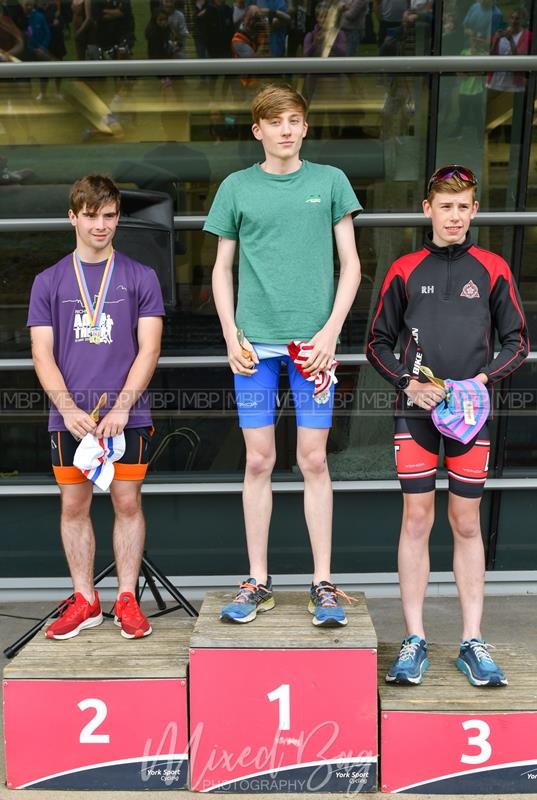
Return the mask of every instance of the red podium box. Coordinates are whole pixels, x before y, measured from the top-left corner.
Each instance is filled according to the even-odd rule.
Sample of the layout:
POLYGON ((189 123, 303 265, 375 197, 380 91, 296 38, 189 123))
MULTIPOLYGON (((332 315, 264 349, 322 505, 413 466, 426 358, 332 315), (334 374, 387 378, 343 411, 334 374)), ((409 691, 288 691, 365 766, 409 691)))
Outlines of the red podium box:
POLYGON ((7 782, 9 788, 104 790, 161 790, 186 788, 188 775, 187 670, 188 644, 193 625, 191 621, 157 619, 152 636, 134 641, 124 639, 110 620, 67 641, 48 641, 41 632, 4 670, 4 724, 7 782))
POLYGON ((190 664, 190 733, 191 789, 201 792, 284 793, 371 791, 376 788, 378 750, 377 733, 376 636, 362 595, 358 605, 348 612, 349 624, 343 629, 316 629, 307 610, 307 594, 276 593, 276 607, 247 625, 230 625, 219 621, 219 610, 231 598, 221 593, 209 593, 205 599, 191 639, 190 664))
POLYGON ((494 651, 494 657, 506 672, 509 682, 507 687, 472 687, 455 666, 458 646, 430 646, 430 667, 421 686, 413 687, 386 685, 384 681, 385 672, 399 645, 395 644, 379 648, 379 679, 382 768, 381 773, 381 787, 384 792, 440 794, 490 794, 499 795, 537 792, 537 660, 527 652, 500 647, 494 651))

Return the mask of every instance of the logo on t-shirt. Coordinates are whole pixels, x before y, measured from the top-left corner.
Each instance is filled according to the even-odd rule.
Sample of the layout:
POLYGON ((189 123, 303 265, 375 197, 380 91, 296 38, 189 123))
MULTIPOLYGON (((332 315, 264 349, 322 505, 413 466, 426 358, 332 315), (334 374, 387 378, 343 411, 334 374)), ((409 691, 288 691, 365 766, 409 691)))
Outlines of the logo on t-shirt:
POLYGON ((319 195, 312 194, 307 197, 305 201, 306 203, 315 204, 319 204, 321 203, 321 199, 320 195, 319 195))
POLYGON ((463 287, 460 296, 465 297, 469 299, 480 298, 479 291, 477 285, 470 279, 467 284, 463 287))

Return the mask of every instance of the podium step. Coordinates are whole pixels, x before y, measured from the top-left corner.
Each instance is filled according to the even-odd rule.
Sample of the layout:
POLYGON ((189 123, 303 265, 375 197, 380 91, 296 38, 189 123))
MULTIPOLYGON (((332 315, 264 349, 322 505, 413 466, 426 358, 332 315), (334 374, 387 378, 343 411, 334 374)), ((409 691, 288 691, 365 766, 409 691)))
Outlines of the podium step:
POLYGON ((429 649, 430 667, 421 686, 399 686, 386 684, 384 677, 401 644, 380 644, 378 654, 382 765, 381 780, 382 790, 387 792, 441 794, 521 794, 537 792, 537 659, 522 647, 498 646, 491 654, 504 670, 510 685, 503 687, 473 687, 455 665, 458 645, 431 645, 429 649))
POLYGON ((72 639, 63 641, 46 640, 41 632, 4 668, 4 696, 7 786, 11 788, 79 789, 83 790, 176 789, 186 786, 188 762, 187 681, 188 648, 193 622, 170 617, 152 620, 153 635, 139 640, 125 640, 111 620, 72 639))
POLYGON ((233 599, 233 594, 222 592, 208 592, 205 597, 192 634, 191 648, 258 648, 323 649, 328 648, 377 649, 377 637, 363 593, 355 593, 358 602, 344 605, 349 624, 336 628, 320 628, 312 625, 312 616, 307 610, 308 594, 306 590, 299 592, 279 592, 275 589, 274 596, 276 604, 273 610, 259 614, 253 622, 244 624, 222 623, 219 618, 221 608, 233 599))
POLYGON ((230 594, 211 592, 205 598, 190 642, 191 789, 208 792, 271 793, 346 792, 371 792, 376 786, 378 752, 377 735, 376 635, 362 594, 357 603, 347 607, 348 625, 340 628, 315 628, 307 608, 307 592, 275 592, 276 607, 246 624, 222 623, 219 618, 220 608, 232 599, 230 594))

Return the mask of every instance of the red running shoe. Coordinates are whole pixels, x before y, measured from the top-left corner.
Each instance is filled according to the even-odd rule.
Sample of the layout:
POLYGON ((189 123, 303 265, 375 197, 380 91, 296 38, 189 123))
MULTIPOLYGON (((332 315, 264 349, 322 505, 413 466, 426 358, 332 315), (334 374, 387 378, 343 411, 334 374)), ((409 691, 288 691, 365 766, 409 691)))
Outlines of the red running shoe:
POLYGON ((145 637, 152 633, 152 628, 147 619, 141 610, 135 597, 131 592, 125 592, 120 595, 115 604, 115 612, 114 623, 121 628, 121 635, 128 639, 145 637))
POLYGON ((90 604, 81 593, 76 592, 73 597, 67 600, 59 617, 55 620, 46 628, 45 633, 46 638, 61 640, 68 639, 77 636, 83 629, 95 627, 101 624, 103 620, 98 593, 96 591, 93 604, 90 604))

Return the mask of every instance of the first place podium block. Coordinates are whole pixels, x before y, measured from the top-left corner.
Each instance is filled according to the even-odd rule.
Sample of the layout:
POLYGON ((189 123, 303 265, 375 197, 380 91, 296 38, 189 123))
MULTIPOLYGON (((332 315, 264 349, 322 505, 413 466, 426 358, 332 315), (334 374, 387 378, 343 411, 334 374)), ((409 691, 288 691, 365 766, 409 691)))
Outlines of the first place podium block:
POLYGON ((382 791, 436 794, 493 794, 501 797, 508 794, 537 792, 537 659, 519 647, 499 647, 494 650, 493 657, 503 667, 510 684, 504 687, 473 687, 455 667, 455 659, 458 654, 458 646, 432 645, 429 649, 430 667, 421 686, 386 685, 384 679, 388 666, 398 651, 399 644, 383 645, 379 648, 379 679, 382 768, 381 773, 382 791))
POLYGON ((185 788, 188 776, 187 672, 188 646, 193 622, 168 618, 156 620, 152 636, 136 640, 126 640, 109 619, 99 627, 85 631, 75 638, 63 641, 48 640, 39 633, 4 670, 4 723, 6 750, 7 785, 11 788, 76 789, 88 790, 169 789, 185 788))
POLYGON ((357 605, 347 608, 348 626, 336 628, 315 628, 307 609, 307 592, 275 592, 276 607, 247 624, 222 623, 219 619, 220 608, 232 598, 222 593, 207 593, 191 639, 190 666, 190 727, 191 789, 204 792, 278 793, 373 791, 376 786, 378 752, 377 735, 376 636, 362 594, 357 605))

